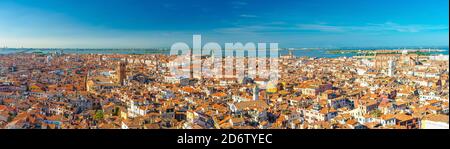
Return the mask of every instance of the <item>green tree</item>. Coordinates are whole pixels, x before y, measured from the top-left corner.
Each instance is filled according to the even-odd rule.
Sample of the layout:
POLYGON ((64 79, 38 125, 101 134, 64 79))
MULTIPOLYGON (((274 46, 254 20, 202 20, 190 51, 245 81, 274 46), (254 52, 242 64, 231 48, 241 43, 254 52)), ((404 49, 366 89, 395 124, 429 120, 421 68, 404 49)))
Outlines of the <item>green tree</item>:
POLYGON ((382 114, 383 113, 379 110, 375 110, 371 112, 371 115, 375 117, 380 117, 382 114))
POLYGON ((102 110, 97 110, 95 115, 94 118, 94 119, 99 120, 103 119, 104 118, 104 114, 102 110))

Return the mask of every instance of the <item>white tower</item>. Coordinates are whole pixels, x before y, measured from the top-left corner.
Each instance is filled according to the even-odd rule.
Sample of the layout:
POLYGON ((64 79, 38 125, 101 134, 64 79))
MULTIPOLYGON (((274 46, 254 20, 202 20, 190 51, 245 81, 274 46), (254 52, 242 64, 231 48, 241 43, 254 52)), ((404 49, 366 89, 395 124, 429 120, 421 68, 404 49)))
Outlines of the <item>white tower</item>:
POLYGON ((388 73, 387 71, 388 76, 393 77, 395 74, 395 68, 396 66, 394 61, 393 60, 389 60, 388 63, 388 73))
POLYGON ((52 61, 53 57, 50 55, 49 54, 46 58, 45 62, 48 63, 50 63, 52 61))
POLYGON ((256 84, 253 89, 253 100, 255 101, 259 99, 259 88, 256 84))

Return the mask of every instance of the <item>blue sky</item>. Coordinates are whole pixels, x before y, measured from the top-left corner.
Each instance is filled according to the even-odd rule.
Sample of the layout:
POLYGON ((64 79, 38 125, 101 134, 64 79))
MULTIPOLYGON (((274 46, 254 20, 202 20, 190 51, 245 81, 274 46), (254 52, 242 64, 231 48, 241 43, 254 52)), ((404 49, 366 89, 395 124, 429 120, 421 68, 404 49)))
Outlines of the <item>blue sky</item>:
POLYGON ((228 42, 277 42, 282 47, 363 47, 386 46, 448 46, 449 34, 448 0, 296 0, 231 0, 227 1, 209 0, 198 0, 194 1, 180 0, 149 0, 145 1, 133 0, 124 1, 114 0, 0 0, 0 46, 18 47, 53 48, 139 48, 168 47, 175 42, 183 42, 192 43, 192 34, 201 34, 204 42, 212 41, 221 43, 228 42))

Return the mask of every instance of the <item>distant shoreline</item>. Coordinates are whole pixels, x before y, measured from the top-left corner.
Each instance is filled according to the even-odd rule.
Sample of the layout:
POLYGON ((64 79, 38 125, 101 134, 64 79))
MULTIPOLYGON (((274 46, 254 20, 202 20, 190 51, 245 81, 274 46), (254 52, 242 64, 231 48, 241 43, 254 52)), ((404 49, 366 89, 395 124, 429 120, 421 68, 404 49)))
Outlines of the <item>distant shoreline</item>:
MULTIPOLYGON (((383 50, 385 51, 380 53, 400 53, 406 50, 410 53, 415 53, 421 55, 449 55, 448 48, 419 49, 419 48, 413 49, 415 48, 403 49, 396 48, 390 49, 352 49, 309 49, 305 48, 296 50, 291 48, 280 48, 279 53, 281 55, 287 55, 291 50, 294 55, 300 57, 304 56, 311 57, 323 57, 327 58, 348 57, 373 54, 377 51, 383 50)), ((153 49, 93 49, 75 48, 71 49, 45 48, 0 48, 0 55, 4 54, 25 53, 37 53, 46 54, 60 52, 71 54, 128 54, 132 55, 153 54, 170 54, 170 49, 167 48, 153 49)))

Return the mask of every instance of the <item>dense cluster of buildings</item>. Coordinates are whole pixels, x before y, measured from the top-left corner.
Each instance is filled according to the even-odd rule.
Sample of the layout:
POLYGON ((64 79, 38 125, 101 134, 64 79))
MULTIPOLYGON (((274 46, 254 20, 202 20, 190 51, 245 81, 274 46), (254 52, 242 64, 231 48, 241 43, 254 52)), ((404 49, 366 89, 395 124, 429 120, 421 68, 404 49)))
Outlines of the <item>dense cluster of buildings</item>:
MULTIPOLYGON (((271 84, 267 79, 246 77, 242 79, 229 77, 219 78, 187 77, 174 76, 169 71, 168 66, 175 56, 155 54, 141 55, 97 54, 53 54, 27 53, 0 55, 0 128, 11 129, 17 128, 36 129, 161 129, 171 128, 180 129, 362 129, 391 128, 396 129, 439 128, 449 129, 448 103, 449 95, 449 57, 440 58, 436 56, 421 56, 404 52, 396 54, 383 54, 345 58, 320 58, 296 57, 292 55, 280 56, 278 67, 280 77, 277 84, 271 84)), ((208 61, 213 57, 205 57, 204 62, 208 61)))

